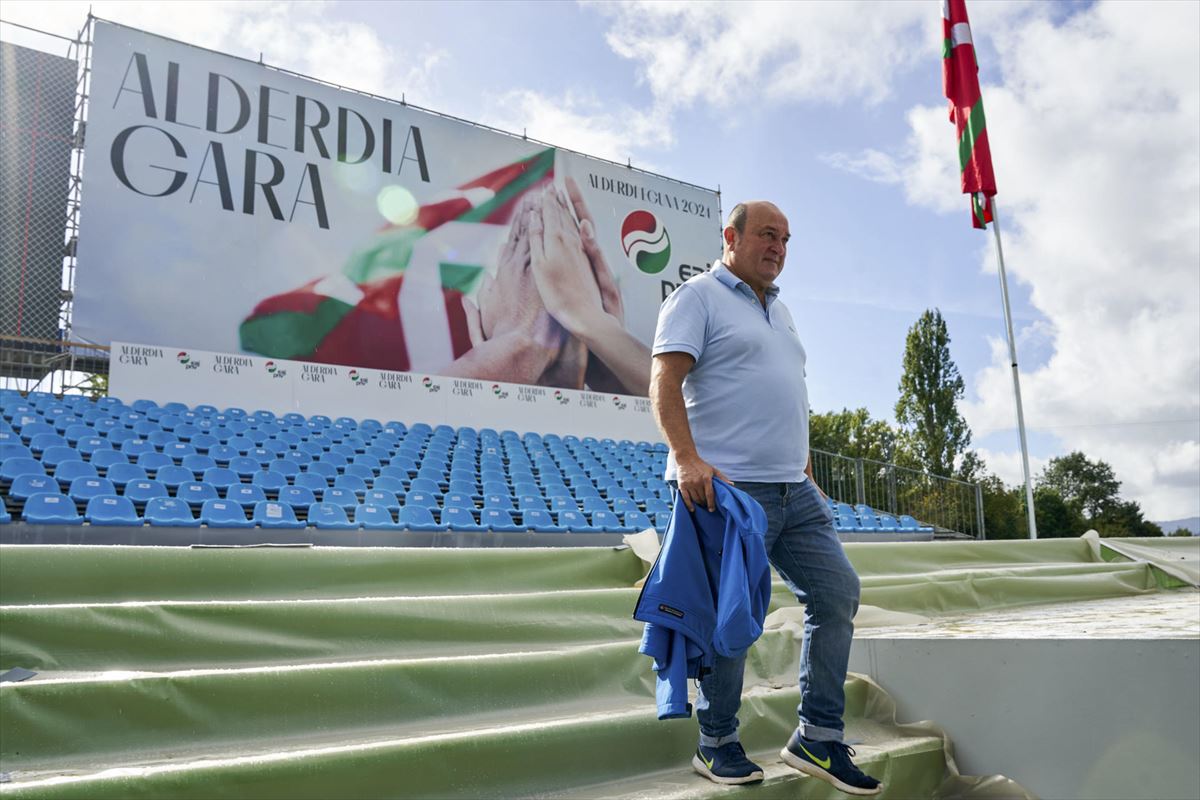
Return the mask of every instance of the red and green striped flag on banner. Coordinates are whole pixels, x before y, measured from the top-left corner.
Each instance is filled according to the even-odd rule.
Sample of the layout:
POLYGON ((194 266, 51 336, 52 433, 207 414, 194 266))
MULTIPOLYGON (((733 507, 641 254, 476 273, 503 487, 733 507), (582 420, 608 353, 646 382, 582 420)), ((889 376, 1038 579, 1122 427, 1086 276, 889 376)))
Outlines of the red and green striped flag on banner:
POLYGON ((949 117, 956 127, 962 191, 971 195, 973 226, 986 229, 986 224, 992 221, 992 198, 997 192, 986 128, 986 123, 978 77, 978 66, 966 9, 965 0, 942 0, 943 28, 943 68, 944 92, 949 102, 949 117))
POLYGON ((420 207, 413 223, 383 227, 367 246, 354 253, 341 272, 260 301, 239 328, 241 349, 270 357, 404 371, 441 365, 436 362, 458 357, 471 348, 461 298, 472 290, 483 274, 486 255, 511 218, 515 206, 526 192, 553 179, 554 149, 548 149, 502 167, 461 185, 450 195, 420 207), (441 332, 447 344, 440 348, 429 343, 441 332), (419 335, 423 353, 409 348, 419 335))

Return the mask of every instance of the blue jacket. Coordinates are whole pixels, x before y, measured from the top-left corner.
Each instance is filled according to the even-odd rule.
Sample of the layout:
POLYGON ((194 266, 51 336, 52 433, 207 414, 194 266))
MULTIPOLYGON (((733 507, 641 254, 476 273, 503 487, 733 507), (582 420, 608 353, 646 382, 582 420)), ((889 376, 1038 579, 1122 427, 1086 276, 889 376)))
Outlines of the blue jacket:
POLYGON ((653 658, 657 679, 658 718, 690 717, 691 706, 687 699, 688 678, 701 678, 712 668, 716 654, 733 658, 741 655, 759 638, 771 593, 769 566, 764 544, 766 518, 762 507, 747 494, 715 479, 716 512, 698 506, 690 513, 678 494, 660 553, 645 582, 633 616, 646 624, 639 652, 653 658))

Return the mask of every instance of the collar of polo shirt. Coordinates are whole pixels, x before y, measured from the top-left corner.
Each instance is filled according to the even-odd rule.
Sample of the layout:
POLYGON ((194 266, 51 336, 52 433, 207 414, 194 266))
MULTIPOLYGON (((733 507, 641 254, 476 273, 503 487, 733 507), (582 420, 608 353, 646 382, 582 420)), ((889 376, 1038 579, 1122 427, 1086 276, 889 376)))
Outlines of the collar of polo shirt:
MULTIPOLYGON (((742 294, 757 303, 759 302, 754 290, 744 281, 739 278, 722 262, 718 261, 713 266, 711 270, 714 277, 724 285, 742 294)), ((778 285, 771 284, 764 290, 768 308, 778 296, 780 292, 778 285)))

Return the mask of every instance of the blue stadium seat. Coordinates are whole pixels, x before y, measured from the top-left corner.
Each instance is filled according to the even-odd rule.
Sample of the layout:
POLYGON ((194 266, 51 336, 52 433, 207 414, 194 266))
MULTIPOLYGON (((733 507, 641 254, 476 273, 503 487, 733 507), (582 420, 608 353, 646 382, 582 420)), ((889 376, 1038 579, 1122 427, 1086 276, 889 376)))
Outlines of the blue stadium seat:
POLYGON ((348 519, 345 508, 331 503, 314 503, 308 508, 307 517, 309 523, 319 529, 326 530, 354 530, 361 527, 348 519))
POLYGON ((877 518, 873 511, 870 513, 859 513, 858 520, 859 529, 865 531, 878 531, 880 526, 877 518))
POLYGON ((443 530, 442 526, 435 521, 430 507, 410 505, 404 505, 398 515, 398 523, 400 527, 415 531, 432 531, 443 530))
POLYGON ((175 498, 154 497, 147 502, 143 517, 151 526, 182 527, 199 527, 200 521, 194 518, 192 511, 186 502, 175 498))
POLYGON ((284 475, 288 480, 292 480, 296 475, 300 474, 300 465, 291 459, 276 459, 269 464, 268 471, 275 472, 284 475))
POLYGON ((583 515, 583 511, 558 511, 558 524, 563 525, 573 534, 596 534, 601 533, 602 529, 589 522, 587 517, 583 515))
POLYGON ((88 462, 78 461, 67 461, 59 464, 54 471, 54 479, 62 486, 68 486, 73 479, 80 477, 98 477, 98 473, 94 465, 88 462))
POLYGON ((294 509, 299 508, 306 508, 317 501, 312 490, 304 487, 285 485, 278 490, 278 502, 284 503, 290 506, 294 509))
POLYGON ((404 483, 401 479, 388 475, 381 475, 375 479, 371 488, 391 492, 402 498, 406 492, 406 488, 404 483))
POLYGON ((257 470, 251 478, 251 484, 260 487, 269 497, 277 494, 277 492, 288 485, 286 476, 282 473, 265 470, 257 470))
POLYGON ((117 493, 112 481, 106 478, 99 478, 81 477, 73 480, 70 485, 67 494, 77 503, 85 503, 92 498, 101 495, 112 495, 117 493))
POLYGON ((53 524, 82 525, 83 517, 77 513, 74 501, 70 498, 55 492, 36 493, 25 501, 22 512, 22 518, 27 522, 37 524, 53 524))
POLYGON ((654 499, 645 501, 645 510, 648 514, 659 513, 671 513, 671 508, 665 501, 658 499, 654 499))
POLYGON ((199 507, 208 499, 220 499, 218 488, 214 485, 205 481, 190 481, 182 483, 176 488, 175 497, 193 507, 199 507))
MULTIPOLYGON (((120 449, 130 459, 135 460, 144 453, 153 453, 157 451, 153 444, 147 440, 139 438, 126 440, 121 444, 120 449)), ((110 441, 112 441, 112 436, 110 435, 110 441)))
POLYGON ((238 484, 228 488, 225 493, 225 499, 229 501, 237 503, 244 507, 251 507, 261 501, 265 501, 268 499, 264 490, 261 486, 250 484, 238 484))
POLYGON ((0 482, 9 482, 22 475, 45 475, 46 473, 40 461, 28 457, 14 456, 4 459, 0 464, 0 482))
POLYGON ((30 458, 34 457, 34 452, 27 446, 11 440, 0 443, 0 463, 7 461, 8 458, 30 458))
POLYGON ((318 461, 307 464, 304 471, 310 473, 320 475, 331 481, 337 477, 339 473, 337 467, 331 464, 318 461))
POLYGON ((392 515, 391 511, 384 506, 370 503, 365 503, 357 506, 354 512, 354 521, 366 530, 401 530, 406 526, 396 522, 392 515))
POLYGON ((169 497, 168 488, 164 483, 158 480, 133 480, 126 484, 122 495, 136 505, 144 505, 156 497, 169 497))
POLYGON ((472 495, 458 492, 449 492, 443 497, 442 504, 443 509, 452 507, 463 508, 474 510, 476 508, 476 504, 472 495))
POLYGON ((82 455, 73 447, 65 445, 57 445, 45 449, 42 453, 40 459, 43 465, 43 467, 52 471, 60 464, 74 461, 83 461, 82 455))
POLYGON ((624 516, 626 527, 635 532, 639 532, 648 529, 653 529, 655 526, 649 517, 644 512, 633 510, 635 511, 627 511, 624 516))
POLYGON ((884 532, 894 532, 900 530, 900 525, 896 518, 890 515, 884 514, 878 515, 879 529, 884 532))
POLYGON ((76 449, 87 459, 91 460, 96 452, 104 450, 113 450, 111 444, 105 439, 95 435, 81 438, 76 443, 76 449))
POLYGON ((508 511, 514 510, 515 508, 512 497, 506 492, 504 493, 485 493, 483 497, 483 507, 486 509, 498 509, 508 511))
POLYGON ((249 479, 260 469, 261 465, 258 459, 246 456, 240 456, 230 459, 228 469, 233 471, 242 479, 249 479))
POLYGON ((368 487, 366 483, 362 478, 351 475, 339 475, 334 481, 334 487, 352 491, 357 495, 361 496, 367 491, 368 487))
POLYGON ((449 483, 447 491, 449 493, 464 494, 473 496, 479 494, 479 488, 473 479, 469 480, 456 479, 452 477, 449 483))
POLYGON ((453 531, 472 531, 487 530, 487 526, 479 523, 470 509, 459 506, 452 506, 443 509, 441 513, 441 524, 453 531))
POLYGON ((494 507, 485 507, 480 513, 480 524, 493 531, 499 532, 512 531, 521 531, 527 529, 515 524, 508 509, 494 507))
POLYGON ((653 517, 655 529, 660 533, 664 533, 669 525, 671 517, 671 512, 656 512, 653 517))
POLYGON ((157 452, 148 452, 142 454, 137 457, 137 464, 147 471, 148 474, 156 473, 161 468, 170 466, 171 467, 175 466, 172 458, 165 454, 157 452))
POLYGON ((550 507, 553 512, 568 511, 578 511, 579 507, 577 502, 573 497, 568 496, 564 497, 556 497, 550 498, 550 507))
POLYGON ((217 467, 217 463, 210 455, 198 454, 190 454, 184 456, 181 463, 183 467, 191 471, 196 479, 200 478, 207 469, 217 467))
POLYGON ((924 532, 930 532, 935 529, 931 526, 923 525, 910 515, 901 515, 899 518, 899 526, 900 530, 909 531, 916 530, 924 532))
POLYGON ((401 505, 395 493, 382 489, 371 489, 364 492, 363 503, 383 506, 391 512, 397 512, 401 505))
POLYGON ((240 454, 236 449, 223 444, 216 444, 206 448, 197 447, 198 452, 205 454, 212 458, 218 466, 227 465, 234 458, 238 457, 240 454))
POLYGON ((155 474, 155 479, 170 488, 174 489, 184 482, 195 480, 195 475, 192 470, 182 466, 171 464, 158 468, 155 474))
POLYGON ((268 501, 261 501, 255 505, 253 517, 255 523, 264 528, 273 529, 297 529, 306 527, 305 523, 297 520, 291 506, 283 503, 268 501))
POLYGON ((329 483, 327 479, 321 475, 309 472, 302 472, 295 477, 293 486, 302 487, 309 489, 315 493, 322 492, 329 487, 329 483))
POLYGON ((405 498, 404 506, 415 506, 433 508, 437 508, 439 505, 434 495, 428 492, 418 491, 414 491, 410 489, 405 498))
POLYGON ((46 493, 55 494, 59 493, 60 488, 56 478, 40 475, 25 474, 15 477, 8 491, 9 496, 18 501, 23 501, 37 494, 42 494, 46 493))
POLYGON ((76 445, 80 439, 86 438, 94 436, 94 429, 89 425, 82 423, 76 423, 67 427, 63 433, 69 444, 76 445))
POLYGON ((546 500, 539 495, 528 494, 524 494, 519 497, 518 508, 522 511, 535 510, 548 511, 546 500))
POLYGON ((344 468, 343 475, 361 478, 364 482, 374 480, 376 472, 372 468, 363 464, 359 464, 349 463, 344 468))
POLYGON ((523 523, 526 528, 539 532, 566 532, 567 528, 554 522, 554 520, 549 511, 537 509, 529 509, 522 512, 523 523))
POLYGON ((22 440, 26 442, 34 452, 39 452, 42 448, 34 445, 33 442, 40 436, 50 436, 56 438, 51 444, 66 443, 64 438, 58 435, 54 428, 51 424, 39 421, 31 421, 19 426, 19 430, 22 440), (61 442, 57 441, 61 438, 61 442))
POLYGON ((859 528, 858 517, 852 513, 847 513, 840 509, 834 515, 835 529, 846 531, 857 531, 859 528))
POLYGON ((611 511, 606 510, 604 511, 597 511, 591 514, 591 521, 593 526, 606 532, 632 532, 632 529, 622 523, 620 519, 611 511))
POLYGON ((331 487, 323 492, 322 497, 322 502, 331 503, 338 505, 343 508, 349 510, 355 508, 359 503, 358 495, 354 491, 338 487, 331 487))
POLYGON ((150 434, 147 438, 154 446, 160 450, 172 444, 187 444, 179 442, 172 432, 159 431, 150 434))
POLYGON ((613 512, 621 515, 639 510, 636 502, 626 497, 618 497, 611 500, 611 508, 613 512))
POLYGON ((100 495, 92 498, 88 501, 84 517, 91 525, 104 526, 141 526, 144 522, 138 514, 132 501, 127 497, 112 495, 100 495))
POLYGON ((241 482, 236 472, 228 468, 217 467, 207 469, 203 472, 202 477, 203 482, 207 483, 221 490, 225 490, 230 486, 237 484, 241 482))
POLYGON ((254 527, 255 523, 247 519, 241 504, 227 500, 209 499, 202 504, 200 515, 200 522, 210 527, 231 528, 245 528, 254 527))

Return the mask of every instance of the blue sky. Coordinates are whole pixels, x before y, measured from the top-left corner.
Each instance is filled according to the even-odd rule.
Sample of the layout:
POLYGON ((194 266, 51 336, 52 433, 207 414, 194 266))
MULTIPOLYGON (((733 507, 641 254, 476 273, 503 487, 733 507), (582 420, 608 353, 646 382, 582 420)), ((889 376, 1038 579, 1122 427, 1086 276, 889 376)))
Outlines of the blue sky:
MULTIPOLYGON (((756 4, 396 3, 101 3, 92 3, 99 16, 171 36, 280 66, 518 132, 720 190, 726 211, 739 199, 771 198, 789 215, 794 237, 780 285, 808 349, 810 393, 816 411, 865 406, 877 417, 892 419, 905 332, 925 308, 939 307, 948 321, 954 357, 968 385, 965 412, 989 466, 1009 482, 1020 480, 1019 455, 992 234, 974 230, 955 175, 953 134, 941 95, 940 16, 938 2, 756 4)), ((1200 77, 1200 4, 969 2, 992 143, 1034 469, 1073 448, 1113 463, 1126 496, 1140 501, 1153 519, 1183 517, 1200 512, 1200 77)), ((72 32, 86 15, 87 2, 31 3, 10 0, 3 17, 60 33, 72 32)), ((11 26, 4 37, 23 41, 11 26)))

